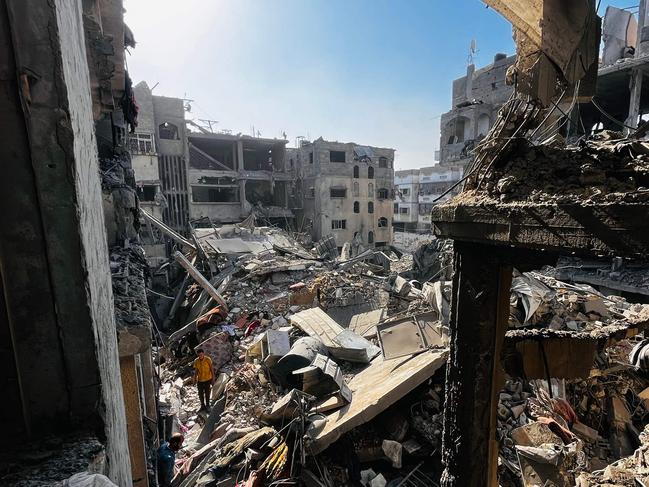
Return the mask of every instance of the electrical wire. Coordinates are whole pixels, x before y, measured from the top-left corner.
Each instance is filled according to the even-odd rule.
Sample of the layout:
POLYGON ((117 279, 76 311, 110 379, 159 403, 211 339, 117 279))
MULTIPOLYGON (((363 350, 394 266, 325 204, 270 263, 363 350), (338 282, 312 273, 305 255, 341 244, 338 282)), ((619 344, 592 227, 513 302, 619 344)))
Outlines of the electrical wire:
POLYGON ((601 113, 606 117, 613 122, 617 124, 621 127, 627 128, 631 130, 636 130, 636 127, 632 127, 618 120, 611 115, 606 112, 596 101, 594 97, 591 100, 591 102, 595 107, 601 113))

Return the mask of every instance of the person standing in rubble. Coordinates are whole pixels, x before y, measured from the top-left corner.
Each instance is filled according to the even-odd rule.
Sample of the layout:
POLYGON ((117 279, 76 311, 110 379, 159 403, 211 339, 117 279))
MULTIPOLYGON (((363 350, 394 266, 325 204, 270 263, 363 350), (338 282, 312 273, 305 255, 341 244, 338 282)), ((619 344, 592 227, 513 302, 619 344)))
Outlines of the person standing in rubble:
POLYGON ((215 376, 212 359, 204 353, 204 349, 198 349, 197 352, 198 356, 194 361, 193 365, 194 369, 194 380, 197 385, 198 393, 201 404, 201 410, 209 410, 210 403, 211 389, 215 379, 215 376))
POLYGON ((171 487, 174 475, 175 457, 176 453, 181 449, 184 441, 184 436, 179 433, 175 433, 158 449, 157 456, 158 484, 161 487, 171 487))

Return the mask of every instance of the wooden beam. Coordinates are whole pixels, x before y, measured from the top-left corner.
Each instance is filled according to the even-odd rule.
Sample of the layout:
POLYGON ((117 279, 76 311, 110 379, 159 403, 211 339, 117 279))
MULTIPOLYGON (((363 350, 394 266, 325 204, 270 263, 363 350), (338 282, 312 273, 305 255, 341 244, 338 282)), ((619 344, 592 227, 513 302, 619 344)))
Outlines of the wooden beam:
POLYGON ((162 222, 151 215, 147 212, 140 206, 140 211, 147 221, 151 222, 153 224, 157 227, 165 234, 180 244, 193 250, 197 250, 196 246, 179 234, 162 222))
POLYGON ((228 310, 228 306, 223 298, 212 285, 191 263, 181 252, 176 251, 173 255, 175 260, 184 268, 186 269, 189 274, 220 306, 224 308, 226 313, 228 310))

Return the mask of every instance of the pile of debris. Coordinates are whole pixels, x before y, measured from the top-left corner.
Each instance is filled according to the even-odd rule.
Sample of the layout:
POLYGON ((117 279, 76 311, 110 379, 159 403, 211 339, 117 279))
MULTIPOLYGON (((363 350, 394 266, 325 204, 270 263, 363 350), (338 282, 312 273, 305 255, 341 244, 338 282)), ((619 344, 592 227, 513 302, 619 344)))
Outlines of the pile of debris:
POLYGON ((182 431, 186 440, 179 462, 182 466, 176 483, 186 487, 228 477, 240 480, 279 478, 294 481, 314 478, 326 486, 339 479, 361 481, 361 469, 352 469, 328 447, 347 440, 356 445, 351 455, 381 470, 364 472, 362 479, 375 487, 412 473, 422 478, 432 473, 429 467, 416 464, 440 449, 446 336, 441 311, 450 297, 448 289, 401 277, 394 267, 406 275, 413 270, 399 250, 343 249, 342 256, 334 256, 329 238, 309 249, 287 232, 244 224, 237 226, 195 230, 194 243, 177 238, 187 254, 176 253, 176 260, 196 282, 189 286, 184 277, 177 294, 174 316, 176 330, 164 340, 166 346, 158 351, 162 368, 159 404, 165 426, 164 437, 182 431), (212 359, 217 375, 211 394, 212 403, 208 412, 202 411, 193 381, 192 363, 199 348, 212 359), (393 337, 404 337, 406 342, 394 341, 393 337))
POLYGON ((592 203, 623 202, 636 203, 649 201, 649 142, 625 138, 623 134, 611 131, 603 131, 585 140, 581 139, 577 145, 567 146, 555 137, 537 146, 524 138, 513 139, 499 159, 503 164, 490 170, 486 179, 482 180, 480 186, 464 192, 457 197, 465 201, 474 201, 478 200, 507 202, 592 203))
POLYGON ((646 322, 649 318, 649 305, 628 303, 624 298, 617 296, 605 296, 587 284, 570 284, 562 282, 553 277, 535 272, 516 274, 512 281, 512 301, 509 324, 511 328, 532 327, 556 330, 571 330, 577 332, 605 331, 646 322))
MULTIPOLYGON (((215 483, 228 478, 251 485, 268 485, 277 480, 323 486, 351 483, 374 487, 399 484, 434 485, 442 472, 440 457, 451 288, 452 248, 449 242, 437 240, 423 244, 412 256, 412 266, 408 266, 398 251, 361 250, 352 257, 347 249, 338 257, 327 238, 309 250, 286 231, 249 227, 237 230, 207 229, 196 236, 194 250, 177 259, 197 283, 180 287, 177 327, 159 351, 163 382, 160 392, 161 414, 166 418, 164 435, 182 431, 187 440, 178 460, 180 468, 176 484, 185 487, 215 483), (217 374, 208 411, 201 411, 196 388, 192 383, 192 363, 199 348, 212 358, 217 374)), ((557 485, 569 485, 581 472, 590 473, 630 453, 634 436, 648 421, 643 401, 649 384, 628 359, 632 344, 624 341, 597 356, 592 377, 567 380, 522 380, 509 377, 500 396, 498 415, 501 485, 518 485, 530 475, 544 475, 557 485), (629 413, 623 422, 614 423, 621 403, 629 413)), ((617 297, 606 297, 588 286, 564 283, 546 273, 517 273, 512 283, 510 333, 544 330, 577 335, 597 330, 603 335, 617 328, 637 333, 649 319, 649 309, 617 297)))

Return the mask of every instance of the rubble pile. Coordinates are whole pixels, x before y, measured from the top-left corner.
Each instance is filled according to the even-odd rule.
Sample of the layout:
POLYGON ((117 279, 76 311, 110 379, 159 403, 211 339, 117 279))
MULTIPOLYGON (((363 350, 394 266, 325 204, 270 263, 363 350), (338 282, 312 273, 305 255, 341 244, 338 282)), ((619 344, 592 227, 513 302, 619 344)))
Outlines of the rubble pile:
POLYGON ((543 273, 560 280, 572 282, 584 282, 614 288, 619 287, 625 290, 645 294, 649 292, 649 269, 643 264, 619 258, 614 258, 607 261, 601 260, 587 260, 575 257, 564 257, 559 259, 555 267, 548 266, 542 269, 543 273))
POLYGON ((464 201, 495 200, 503 202, 578 203, 582 204, 619 202, 636 203, 649 201, 649 143, 642 141, 625 138, 623 134, 611 131, 603 131, 573 146, 564 146, 554 138, 537 146, 523 138, 516 139, 509 146, 503 165, 490 171, 488 178, 479 188, 463 192, 459 197, 464 201))
MULTIPOLYGON (((211 288, 199 282, 187 286, 176 319, 178 329, 167 338, 165 347, 158 352, 161 365, 160 413, 166 418, 166 436, 175 431, 185 434, 185 447, 179 454, 179 485, 187 487, 235 475, 241 480, 272 478, 296 481, 300 475, 359 481, 358 471, 342 459, 332 460, 330 449, 319 455, 306 455, 319 436, 328 415, 347 407, 356 397, 349 387, 363 374, 379 368, 383 363, 376 325, 390 319, 408 319, 408 310, 436 315, 429 296, 422 291, 422 283, 399 276, 411 271, 412 260, 398 251, 345 250, 341 257, 331 258, 332 253, 308 250, 284 231, 243 226, 197 231, 196 240, 201 248, 187 257, 196 273, 210 276, 211 288), (211 359, 217 374, 212 389, 210 410, 202 411, 193 377, 192 363, 200 347, 211 359), (227 446, 263 431, 267 444, 252 438, 249 446, 233 453, 227 446)), ((366 419, 349 433, 354 461, 386 463, 372 478, 372 485, 380 485, 380 479, 405 477, 414 466, 413 460, 437 451, 441 447, 443 375, 441 381, 424 384, 400 403, 397 396, 390 400, 400 412, 396 423, 392 415, 366 419)), ((439 343, 427 342, 423 349, 416 342, 416 354, 440 348, 439 343)))
POLYGON ((528 272, 514 276, 512 283, 512 301, 509 324, 511 328, 532 327, 581 332, 602 331, 639 323, 649 320, 649 305, 628 303, 624 298, 617 296, 605 296, 586 284, 568 284, 542 273, 528 272))
MULTIPOLYGON (((344 248, 341 256, 305 248, 284 232, 249 228, 204 231, 197 240, 205 252, 189 252, 193 271, 212 278, 186 286, 174 330, 158 353, 161 366, 160 411, 165 420, 165 435, 182 431, 186 443, 176 459, 180 468, 175 486, 215 485, 228 479, 249 485, 269 485, 274 482, 328 486, 360 484, 373 487, 398 484, 407 477, 431 486, 441 474, 440 454, 443 428, 446 350, 451 297, 452 243, 440 240, 424 243, 412 254, 344 248), (201 409, 191 366, 200 348, 212 359, 216 374, 207 411, 201 409)), ((649 418, 644 404, 648 382, 630 360, 636 343, 623 341, 598 354, 591 377, 569 380, 527 380, 508 377, 499 398, 497 432, 500 449, 500 485, 519 487, 530 473, 549 469, 554 485, 569 485, 581 473, 593 473, 630 453, 649 418), (620 420, 620 410, 629 413, 620 420)), ((649 318, 645 305, 632 304, 620 297, 606 297, 588 286, 561 282, 546 271, 516 274, 512 284, 510 332, 549 330, 576 335, 599 330, 601 337, 614 330, 643 325, 649 318)), ((332 243, 325 239, 315 247, 330 248, 332 243)))

